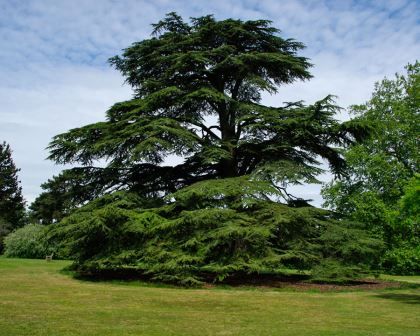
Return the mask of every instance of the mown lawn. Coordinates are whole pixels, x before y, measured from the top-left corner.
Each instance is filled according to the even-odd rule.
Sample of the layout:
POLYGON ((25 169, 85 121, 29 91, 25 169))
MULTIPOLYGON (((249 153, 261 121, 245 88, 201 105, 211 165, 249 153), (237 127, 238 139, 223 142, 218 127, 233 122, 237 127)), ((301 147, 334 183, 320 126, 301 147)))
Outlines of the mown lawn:
POLYGON ((418 289, 392 289, 378 291, 320 292, 300 292, 288 290, 258 289, 187 289, 153 286, 135 282, 125 283, 108 282, 104 283, 79 281, 59 271, 69 263, 61 261, 25 260, 0 258, 0 336, 27 335, 49 335, 53 336, 70 335, 166 335, 245 335, 364 335, 420 335, 420 293, 418 289))

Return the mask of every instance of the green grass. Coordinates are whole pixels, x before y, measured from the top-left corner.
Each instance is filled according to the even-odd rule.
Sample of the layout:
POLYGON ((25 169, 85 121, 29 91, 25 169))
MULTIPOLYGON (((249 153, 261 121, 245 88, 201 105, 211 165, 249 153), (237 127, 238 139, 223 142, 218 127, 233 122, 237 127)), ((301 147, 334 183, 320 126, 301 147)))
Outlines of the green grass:
POLYGON ((186 289, 147 285, 135 282, 89 282, 77 280, 59 271, 69 263, 62 261, 24 260, 0 258, 0 336, 47 335, 55 336, 68 335, 125 335, 165 335, 200 335, 260 335, 335 335, 405 335, 420 335, 420 292, 413 288, 374 291, 330 292, 324 293, 264 289, 246 290, 236 288, 228 289, 186 289))
POLYGON ((390 280, 404 282, 412 283, 416 284, 420 284, 420 275, 410 276, 389 275, 382 275, 381 274, 380 279, 386 280, 390 280))

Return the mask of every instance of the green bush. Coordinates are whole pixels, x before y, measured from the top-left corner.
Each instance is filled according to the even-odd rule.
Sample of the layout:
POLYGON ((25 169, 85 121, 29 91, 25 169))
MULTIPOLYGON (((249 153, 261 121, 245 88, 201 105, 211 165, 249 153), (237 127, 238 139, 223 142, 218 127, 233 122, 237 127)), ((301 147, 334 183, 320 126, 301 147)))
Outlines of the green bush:
POLYGON ((16 230, 5 237, 4 242, 5 248, 4 255, 8 257, 27 258, 44 258, 47 254, 51 254, 55 250, 46 242, 46 226, 38 224, 29 224, 16 230))
POLYGON ((392 232, 390 248, 384 255, 382 259, 382 266, 386 272, 396 274, 403 275, 420 274, 420 185, 420 174, 416 174, 408 183, 405 189, 405 193, 398 203, 398 209, 394 212, 392 220, 392 232))
POLYGON ((398 274, 411 275, 420 274, 420 246, 415 247, 409 246, 404 246, 386 252, 383 258, 382 263, 383 267, 390 273, 394 274, 398 274))

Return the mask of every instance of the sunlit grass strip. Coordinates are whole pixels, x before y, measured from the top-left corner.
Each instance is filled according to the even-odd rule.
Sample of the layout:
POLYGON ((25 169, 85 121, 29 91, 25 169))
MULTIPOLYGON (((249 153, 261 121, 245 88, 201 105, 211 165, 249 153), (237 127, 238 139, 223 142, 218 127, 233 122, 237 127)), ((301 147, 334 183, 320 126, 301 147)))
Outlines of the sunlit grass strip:
POLYGON ((0 259, 0 336, 77 335, 152 335, 352 335, 419 335, 420 323, 419 292, 414 289, 394 290, 320 293, 265 289, 248 290, 234 289, 188 289, 152 286, 145 286, 140 283, 86 282, 74 279, 59 271, 69 262, 55 261, 48 263, 42 260, 0 259))

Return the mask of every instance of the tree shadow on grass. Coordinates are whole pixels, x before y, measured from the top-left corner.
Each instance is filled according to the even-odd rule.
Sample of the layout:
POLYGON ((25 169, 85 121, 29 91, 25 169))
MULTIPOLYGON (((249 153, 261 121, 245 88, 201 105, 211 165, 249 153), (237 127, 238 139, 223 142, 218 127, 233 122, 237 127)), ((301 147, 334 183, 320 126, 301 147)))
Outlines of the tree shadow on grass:
POLYGON ((411 304, 420 304, 420 294, 412 294, 394 293, 386 293, 382 294, 378 294, 377 297, 388 299, 404 303, 411 304))

